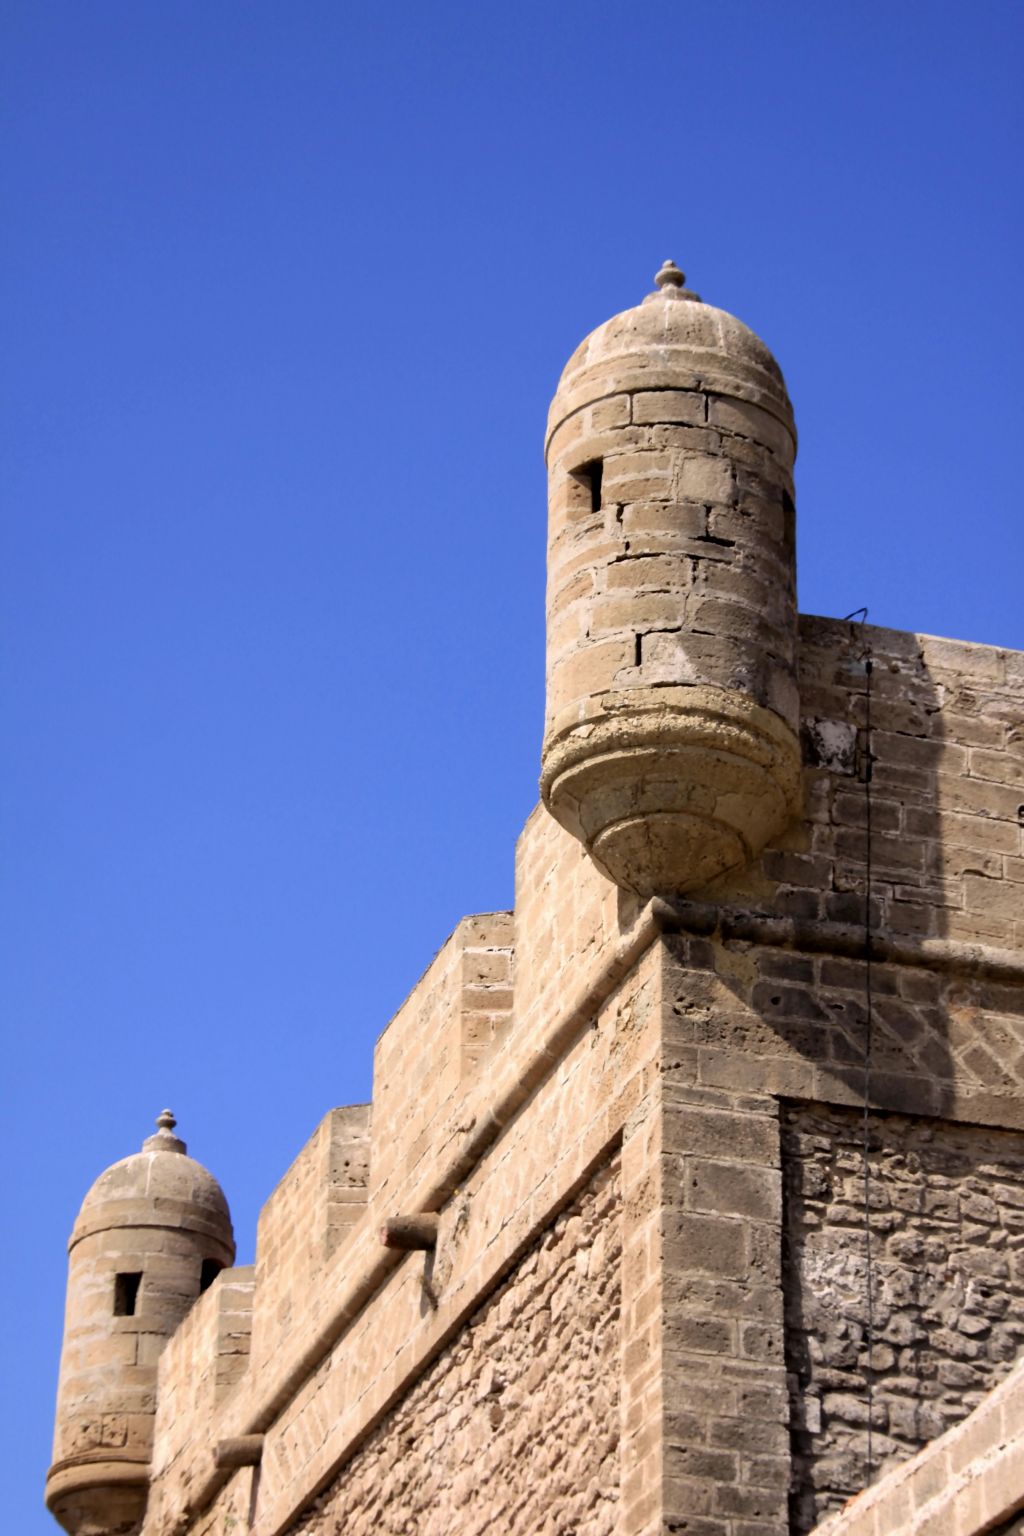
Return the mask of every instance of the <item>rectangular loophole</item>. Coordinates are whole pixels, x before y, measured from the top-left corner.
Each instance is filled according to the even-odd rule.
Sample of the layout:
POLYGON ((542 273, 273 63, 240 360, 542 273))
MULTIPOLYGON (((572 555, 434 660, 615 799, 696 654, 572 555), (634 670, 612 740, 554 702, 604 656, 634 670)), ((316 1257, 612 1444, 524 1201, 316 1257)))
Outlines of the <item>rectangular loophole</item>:
POLYGON ((115 1275, 114 1316, 130 1316, 135 1315, 139 1290, 142 1278, 142 1272, 122 1272, 115 1275))
POLYGON ((205 1292, 212 1284, 221 1270, 222 1266, 218 1260, 207 1258, 202 1261, 200 1279, 200 1293, 205 1292))
POLYGON ((603 460, 595 459, 580 466, 571 472, 571 480, 574 484, 573 504, 579 510, 600 511, 602 506, 602 492, 603 460))

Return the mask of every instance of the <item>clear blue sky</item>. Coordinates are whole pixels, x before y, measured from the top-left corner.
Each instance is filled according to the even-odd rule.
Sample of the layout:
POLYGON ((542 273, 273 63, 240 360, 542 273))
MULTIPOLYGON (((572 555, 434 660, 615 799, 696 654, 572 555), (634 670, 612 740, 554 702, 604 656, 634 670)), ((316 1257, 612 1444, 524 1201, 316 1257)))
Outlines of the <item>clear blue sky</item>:
POLYGON ((413 4, 4 0, 0 46, 4 228, 2 1016, 6 1037, 8 1394, 6 1528, 25 1536, 55 1530, 41 1505, 60 1338, 67 1234, 87 1185, 109 1162, 136 1149, 165 1102, 230 1196, 242 1260, 251 1258, 257 1208, 327 1108, 369 1096, 372 1041, 461 914, 510 904, 514 837, 534 802, 543 701, 544 418, 562 362, 589 328, 640 299, 665 256, 676 258, 703 296, 747 320, 779 356, 797 412, 800 607, 839 616, 866 604, 877 623, 1024 648, 1020 509, 1023 9, 1019 3, 732 0, 642 8, 607 3, 413 4))

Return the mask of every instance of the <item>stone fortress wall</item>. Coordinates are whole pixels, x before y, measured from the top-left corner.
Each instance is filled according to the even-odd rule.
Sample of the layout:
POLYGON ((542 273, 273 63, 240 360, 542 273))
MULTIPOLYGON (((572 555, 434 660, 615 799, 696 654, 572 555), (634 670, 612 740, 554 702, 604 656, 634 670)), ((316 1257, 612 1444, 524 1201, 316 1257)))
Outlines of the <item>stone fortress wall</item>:
MULTIPOLYGON (((827 619, 797 620, 760 670, 741 645, 698 645, 684 662, 706 666, 669 722, 649 668, 687 650, 687 630, 609 658, 602 634, 559 628, 558 728, 548 723, 546 793, 559 804, 534 810, 516 847, 515 910, 463 920, 377 1042, 372 1105, 331 1110, 263 1208, 252 1269, 225 1269, 191 1309, 160 1354, 144 1536, 317 1536, 499 1532, 514 1536, 800 1536, 827 1518, 837 1536, 982 1532, 1024 1505, 1024 1443, 1004 1403, 1020 1401, 1024 1223, 1024 654, 827 619), (714 823, 714 856, 697 881, 665 887, 666 861, 701 843, 698 818, 714 823)), ((636 500, 607 443, 602 493, 581 506, 577 546, 596 603, 626 538, 697 539, 726 526, 709 501, 695 522, 675 504, 714 445, 671 435, 618 448, 635 459, 636 500)), ((686 603, 737 602, 758 543, 714 544, 670 557, 686 603), (738 547, 736 581, 706 577, 701 562, 738 547)), ((785 510, 788 480, 748 438, 764 402, 746 413, 715 408, 738 456, 759 459, 757 500, 785 510)), ((601 376, 611 394, 684 427, 694 407, 660 380, 601 376)), ((722 481, 734 521, 759 516, 731 470, 722 481)), ((560 576, 550 593, 559 625, 568 609, 560 576)), ((647 618, 669 598, 634 592, 647 618)))

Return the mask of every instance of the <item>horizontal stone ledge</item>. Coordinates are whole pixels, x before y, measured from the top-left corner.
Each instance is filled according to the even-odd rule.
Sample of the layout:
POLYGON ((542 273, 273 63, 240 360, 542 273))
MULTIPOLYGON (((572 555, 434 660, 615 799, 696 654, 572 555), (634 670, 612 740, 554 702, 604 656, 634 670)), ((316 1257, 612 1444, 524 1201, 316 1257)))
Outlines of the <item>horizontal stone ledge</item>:
POLYGON ((217 1468, 234 1469, 258 1465, 262 1457, 264 1438, 264 1434, 254 1434, 222 1439, 216 1445, 214 1451, 214 1463, 217 1468))
POLYGON ((662 931, 810 952, 831 954, 861 960, 969 974, 1014 985, 1024 985, 1024 961, 1015 952, 943 938, 894 938, 876 931, 867 936, 863 926, 816 920, 799 919, 659 896, 651 902, 652 913, 662 931))
POLYGON ((436 1248, 439 1218, 436 1213, 419 1212, 414 1214, 398 1215, 387 1219, 380 1230, 380 1240, 384 1247, 406 1251, 431 1250, 436 1248))
POLYGON ((109 1476, 111 1481, 149 1481, 150 1461, 136 1456, 120 1454, 117 1447, 98 1447, 69 1455, 52 1464, 47 1474, 47 1482, 74 1477, 79 1469, 101 1467, 105 1476, 109 1476))

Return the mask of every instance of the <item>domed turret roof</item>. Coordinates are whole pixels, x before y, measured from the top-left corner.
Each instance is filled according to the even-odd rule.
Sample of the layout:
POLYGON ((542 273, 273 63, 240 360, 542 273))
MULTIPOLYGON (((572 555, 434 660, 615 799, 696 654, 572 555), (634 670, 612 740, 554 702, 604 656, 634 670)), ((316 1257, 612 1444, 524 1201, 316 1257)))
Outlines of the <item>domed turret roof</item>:
POLYGON ((656 289, 638 305, 611 317, 587 336, 566 363, 551 407, 548 437, 568 414, 594 399, 623 391, 672 388, 704 389, 754 403, 771 412, 793 433, 792 409, 779 365, 765 343, 738 318, 703 301, 685 286, 685 275, 668 260, 655 276, 656 289))
POLYGON ((203 1233, 234 1254, 233 1232, 227 1201, 217 1181, 207 1169, 187 1154, 186 1143, 174 1134, 175 1118, 167 1109, 157 1119, 158 1132, 146 1138, 140 1151, 113 1164, 99 1176, 84 1199, 69 1242, 69 1249, 89 1235, 113 1228, 136 1227, 166 1227, 203 1233))

